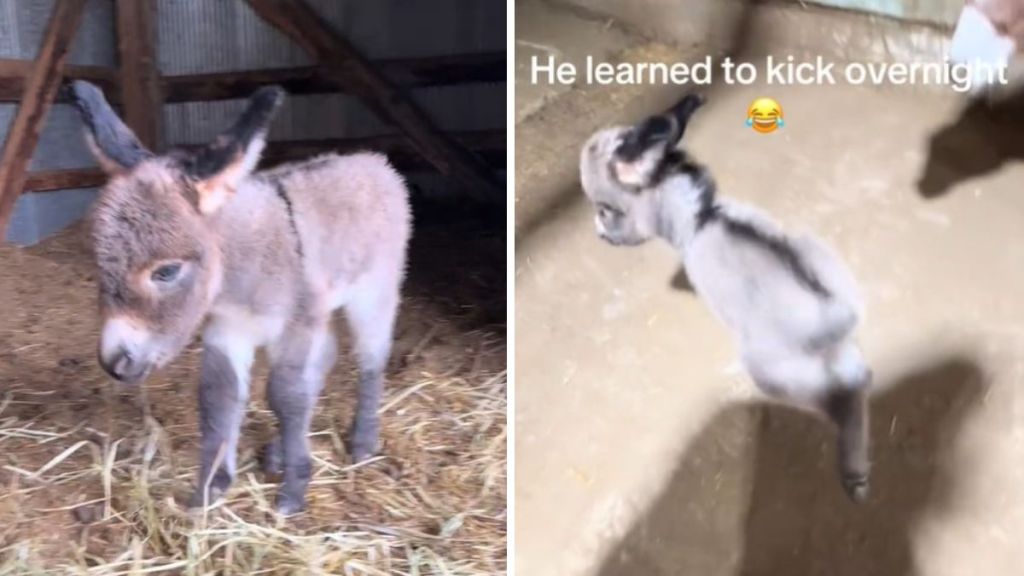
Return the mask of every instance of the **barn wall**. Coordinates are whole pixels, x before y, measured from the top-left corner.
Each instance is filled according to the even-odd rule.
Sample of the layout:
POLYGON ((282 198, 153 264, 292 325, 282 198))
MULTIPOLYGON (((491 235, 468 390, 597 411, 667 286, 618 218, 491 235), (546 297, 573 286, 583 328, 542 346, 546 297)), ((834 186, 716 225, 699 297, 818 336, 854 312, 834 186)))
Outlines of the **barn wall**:
MULTIPOLYGON (((428 56, 505 49, 505 3, 492 0, 389 0, 361 1, 311 0, 312 5, 371 59, 428 56)), ((309 58, 287 38, 260 20, 245 3, 235 0, 164 0, 160 1, 159 56, 161 72, 170 75, 311 65, 309 58)), ((288 98, 271 131, 271 139, 294 139, 363 136, 395 132, 391 127, 382 124, 354 98, 341 95, 308 95, 288 98)), ((456 130, 498 128, 505 126, 505 84, 491 84, 418 89, 413 95, 443 128, 456 130)), ((164 106, 165 136, 169 144, 204 142, 232 120, 243 104, 239 101, 177 104, 164 106)))
MULTIPOLYGON (((44 194, 23 195, 17 202, 7 232, 7 240, 19 244, 31 244, 78 219, 91 202, 96 189, 76 189, 44 194)), ((59 104, 54 106, 45 123, 39 143, 30 165, 30 170, 89 167, 95 165, 82 140, 76 112, 69 106, 59 104)), ((0 58, 33 59, 36 55, 54 0, 0 0, 0 58)), ((68 63, 80 65, 115 65, 116 50, 113 32, 113 2, 100 1, 87 3, 81 27, 70 52, 68 63)), ((0 104, 0 138, 5 138, 17 108, 16 104, 0 104)))
MULTIPOLYGON (((371 59, 418 57, 482 51, 504 51, 506 44, 505 2, 485 0, 309 0, 312 5, 371 59)), ((307 56, 287 38, 261 21, 242 0, 158 0, 158 59, 161 72, 166 75, 272 68, 311 64, 307 56)), ((357 99, 342 95, 306 95, 287 98, 271 131, 271 140, 357 137, 392 133, 396 130, 380 122, 357 99)), ((413 95, 442 128, 453 130, 498 129, 506 125, 506 89, 503 83, 417 89, 413 95)), ((79 217, 95 190, 24 195, 18 202, 7 240, 23 244, 34 243, 79 217)), ((233 120, 244 101, 168 104, 163 111, 165 145, 192 144, 206 141, 233 120)), ((32 58, 36 51, 54 0, 0 0, 0 58, 32 58)), ((49 118, 31 169, 77 168, 94 165, 81 139, 79 121, 68 106, 57 105, 49 118)), ((114 65, 116 57, 112 0, 90 1, 82 28, 69 58, 73 64, 114 65)), ((410 175, 423 193, 444 195, 445 190, 440 179, 410 175)), ((0 105, 0 137, 5 136, 15 105, 0 105)))

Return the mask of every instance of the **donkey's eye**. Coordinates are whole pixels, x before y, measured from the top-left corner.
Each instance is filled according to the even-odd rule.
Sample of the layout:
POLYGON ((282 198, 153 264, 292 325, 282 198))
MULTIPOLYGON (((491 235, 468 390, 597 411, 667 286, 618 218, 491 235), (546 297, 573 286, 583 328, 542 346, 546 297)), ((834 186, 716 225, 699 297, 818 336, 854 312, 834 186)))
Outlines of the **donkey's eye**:
POLYGON ((603 219, 608 219, 619 216, 623 213, 622 212, 605 203, 599 203, 598 206, 598 212, 599 216, 603 219))
POLYGON ((182 266, 180 263, 162 265, 152 272, 151 279, 155 282, 162 282, 164 283, 173 281, 179 276, 182 266))

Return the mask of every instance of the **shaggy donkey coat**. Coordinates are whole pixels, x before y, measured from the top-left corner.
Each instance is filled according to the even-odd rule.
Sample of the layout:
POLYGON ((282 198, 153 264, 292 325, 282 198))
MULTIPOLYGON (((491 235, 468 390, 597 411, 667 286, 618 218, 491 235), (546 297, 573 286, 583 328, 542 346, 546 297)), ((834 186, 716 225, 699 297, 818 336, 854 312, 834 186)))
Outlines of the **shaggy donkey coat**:
POLYGON ((871 376, 853 336, 863 312, 855 280, 834 252, 814 237, 790 235, 765 214, 749 206, 717 195, 714 181, 706 169, 677 148, 691 115, 703 104, 703 98, 690 94, 664 115, 653 116, 632 127, 614 127, 599 131, 584 145, 581 155, 581 179, 584 192, 597 209, 595 224, 599 235, 613 245, 636 245, 658 236, 676 248, 694 289, 732 333, 745 368, 760 389, 777 398, 824 413, 836 424, 839 434, 839 469, 843 486, 852 499, 861 500, 868 494, 869 456, 867 392, 871 376))
POLYGON ((176 150, 159 156, 146 149, 114 113, 98 88, 77 80, 70 91, 86 126, 89 145, 111 178, 97 200, 92 217, 94 248, 99 271, 100 310, 103 326, 99 346, 99 363, 117 380, 139 383, 153 370, 170 363, 201 329, 203 350, 200 384, 201 468, 192 505, 204 505, 218 498, 231 484, 236 471, 236 449, 249 391, 250 368, 257 348, 265 347, 272 367, 266 395, 279 423, 279 435, 266 447, 265 469, 284 475, 276 506, 285 515, 302 510, 312 469, 307 436, 316 399, 337 355, 331 325, 332 312, 342 307, 354 338, 360 371, 356 414, 350 436, 350 449, 355 461, 365 459, 377 451, 379 406, 411 228, 408 194, 403 179, 381 154, 327 155, 254 174, 271 120, 285 93, 276 87, 257 90, 236 123, 208 145, 193 151, 176 150))

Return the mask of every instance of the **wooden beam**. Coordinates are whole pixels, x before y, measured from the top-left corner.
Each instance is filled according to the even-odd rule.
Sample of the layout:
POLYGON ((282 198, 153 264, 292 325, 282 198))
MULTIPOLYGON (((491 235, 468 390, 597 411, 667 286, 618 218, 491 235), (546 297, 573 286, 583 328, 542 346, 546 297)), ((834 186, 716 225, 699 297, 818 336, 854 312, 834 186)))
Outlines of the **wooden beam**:
POLYGON ((143 144, 152 150, 160 150, 162 143, 162 93, 156 56, 156 0, 116 0, 118 46, 120 70, 120 89, 124 121, 135 133, 143 144))
MULTIPOLYGON (((0 102, 13 103, 19 103, 24 97, 27 80, 31 74, 34 62, 29 60, 7 59, 0 58, 0 102)), ((117 72, 114 68, 99 66, 82 66, 66 65, 62 76, 65 80, 72 79, 83 79, 98 85, 111 97, 111 101, 115 103, 119 102, 119 94, 117 94, 117 72)), ((59 91, 55 100, 61 102, 66 101, 66 96, 59 91)))
MULTIPOLYGON (((423 161, 407 138, 401 135, 385 135, 360 138, 327 139, 315 140, 296 140, 269 142, 264 157, 263 165, 268 167, 286 162, 306 159, 325 152, 350 153, 360 151, 373 151, 385 153, 398 168, 404 170, 426 170, 435 169, 432 165, 423 161)), ((484 130, 453 133, 450 137, 466 148, 475 152, 487 161, 489 167, 503 167, 506 147, 506 132, 502 130, 484 130)))
MULTIPOLYGON (((364 150, 370 150, 385 153, 398 168, 404 171, 429 170, 433 168, 419 157, 406 138, 400 135, 386 135, 361 138, 277 141, 268 143, 261 167, 269 167, 285 162, 301 160, 327 152, 348 153, 364 150)), ((28 174, 24 186, 24 192, 38 192, 102 186, 107 180, 107 175, 99 168, 75 168, 32 172, 28 174)), ((504 168, 507 133, 503 130, 482 130, 453 133, 452 137, 463 145, 479 154, 491 167, 504 168)))
POLYGON ((28 165, 35 149, 47 114, 53 102, 61 82, 64 63, 73 38, 81 20, 86 0, 58 0, 53 9, 32 69, 24 87, 24 98, 11 125, 0 156, 0 239, 5 237, 7 226, 16 201, 22 190, 28 165))
POLYGON ((304 0, 246 0, 256 14, 291 38, 314 58, 322 68, 325 77, 357 96, 383 119, 398 127, 412 142, 418 152, 444 175, 451 177, 462 185, 468 194, 483 201, 505 204, 504 188, 484 162, 439 130, 424 111, 411 101, 405 93, 384 77, 342 36, 333 31, 304 0))
POLYGON ((76 169, 63 169, 32 172, 28 174, 23 188, 24 192, 37 192, 69 189, 98 187, 103 185, 107 180, 107 174, 97 168, 78 168, 76 169))
MULTIPOLYGON (((298 67, 168 76, 162 78, 164 101, 168 103, 175 102, 208 101, 245 98, 260 87, 275 84, 283 86, 289 94, 314 94, 339 92, 339 85, 326 76, 319 66, 298 67)), ((407 89, 434 86, 489 82, 504 82, 506 78, 506 55, 501 52, 407 59, 378 60, 371 63, 400 87, 407 89)))

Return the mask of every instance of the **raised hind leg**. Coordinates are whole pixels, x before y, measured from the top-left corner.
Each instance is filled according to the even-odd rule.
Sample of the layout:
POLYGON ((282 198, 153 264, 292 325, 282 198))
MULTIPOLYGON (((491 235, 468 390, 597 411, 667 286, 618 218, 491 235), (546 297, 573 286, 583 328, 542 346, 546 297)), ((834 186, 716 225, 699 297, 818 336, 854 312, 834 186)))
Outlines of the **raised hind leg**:
POLYGON ((796 353, 774 350, 769 354, 746 355, 744 361, 748 371, 758 387, 768 394, 795 405, 816 410, 825 415, 837 426, 838 469, 841 483, 848 496, 855 501, 862 501, 868 495, 870 466, 868 432, 867 388, 870 376, 855 347, 834 358, 826 358, 819 354, 796 353))
POLYGON ((868 397, 871 374, 856 346, 852 344, 844 344, 830 364, 834 385, 828 396, 823 401, 823 409, 837 427, 838 435, 837 449, 839 474, 844 488, 852 500, 860 502, 867 498, 869 491, 870 461, 869 412, 868 397))

